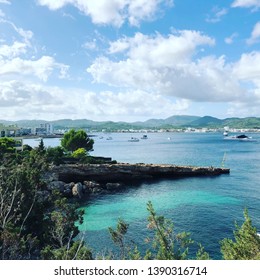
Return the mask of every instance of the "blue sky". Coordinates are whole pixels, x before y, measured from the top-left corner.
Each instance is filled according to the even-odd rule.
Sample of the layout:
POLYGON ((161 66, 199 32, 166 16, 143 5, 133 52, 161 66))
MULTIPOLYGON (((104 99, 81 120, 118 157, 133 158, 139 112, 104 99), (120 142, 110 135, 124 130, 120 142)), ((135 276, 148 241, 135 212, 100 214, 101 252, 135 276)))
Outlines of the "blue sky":
POLYGON ((210 115, 221 118, 234 117, 260 116, 260 0, 211 0, 92 0, 0 0, 0 119, 16 120, 23 119, 40 119, 53 120, 65 118, 77 119, 84 118, 95 120, 134 121, 168 117, 172 115, 210 115))

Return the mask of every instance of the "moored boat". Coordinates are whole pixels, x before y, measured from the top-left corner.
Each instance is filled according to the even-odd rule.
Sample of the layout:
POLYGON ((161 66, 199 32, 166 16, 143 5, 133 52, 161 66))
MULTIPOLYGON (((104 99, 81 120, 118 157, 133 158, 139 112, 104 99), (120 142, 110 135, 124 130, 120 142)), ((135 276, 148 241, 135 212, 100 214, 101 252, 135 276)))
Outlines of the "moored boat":
POLYGON ((131 137, 128 141, 129 142, 139 142, 139 139, 135 137, 131 137))
POLYGON ((242 135, 238 135, 228 136, 223 139, 228 140, 232 140, 246 142, 256 142, 256 140, 251 137, 248 136, 244 134, 240 134, 242 135))

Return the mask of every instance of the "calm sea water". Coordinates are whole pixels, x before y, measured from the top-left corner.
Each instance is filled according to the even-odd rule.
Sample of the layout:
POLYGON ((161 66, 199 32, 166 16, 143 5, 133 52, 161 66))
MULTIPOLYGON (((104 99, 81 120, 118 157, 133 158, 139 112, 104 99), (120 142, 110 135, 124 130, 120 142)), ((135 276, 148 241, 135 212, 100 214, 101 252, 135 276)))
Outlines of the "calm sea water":
MULTIPOLYGON (((82 206, 85 210, 84 223, 79 227, 87 243, 97 252, 109 250, 113 246, 108 233, 109 225, 115 228, 118 218, 123 218, 130 226, 127 238, 136 242, 143 251, 144 239, 150 234, 146 227, 148 214, 146 207, 148 200, 152 202, 157 213, 173 221, 176 232, 187 231, 191 233, 191 238, 203 245, 212 258, 217 259, 221 258, 219 241, 226 237, 232 237, 235 221, 241 224, 243 220, 243 210, 247 207, 254 224, 260 232, 260 190, 259 181, 260 159, 260 134, 250 134, 258 142, 240 142, 223 140, 223 136, 219 133, 148 133, 148 139, 137 142, 127 142, 132 136, 140 138, 141 134, 116 133, 107 135, 102 134, 103 138, 95 137, 94 151, 91 155, 111 157, 120 162, 166 163, 184 165, 211 166, 222 166, 224 157, 224 165, 232 170, 230 174, 212 178, 189 178, 174 180, 165 180, 150 182, 145 182, 139 185, 129 185, 123 190, 111 194, 99 195, 90 201, 86 201, 82 206), (105 140, 111 135, 112 140, 105 140)), ((54 146, 59 144, 59 139, 44 139, 45 146, 54 146)), ((28 140, 28 144, 36 145, 35 140, 28 140)))

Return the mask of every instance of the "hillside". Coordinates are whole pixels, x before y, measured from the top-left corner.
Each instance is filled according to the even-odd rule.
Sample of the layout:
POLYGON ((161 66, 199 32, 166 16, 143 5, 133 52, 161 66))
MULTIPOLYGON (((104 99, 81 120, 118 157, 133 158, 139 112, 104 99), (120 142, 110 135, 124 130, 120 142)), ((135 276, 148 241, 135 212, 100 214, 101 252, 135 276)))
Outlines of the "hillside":
POLYGON ((200 128, 204 127, 207 128, 221 128, 225 126, 229 126, 231 128, 253 128, 260 129, 260 118, 256 117, 238 118, 232 118, 220 119, 210 116, 199 117, 199 116, 174 115, 164 119, 150 119, 146 121, 129 123, 127 122, 119 122, 107 121, 99 122, 91 120, 85 119, 79 119, 75 120, 69 119, 64 119, 52 121, 38 120, 24 120, 14 121, 0 120, 0 124, 9 125, 16 125, 19 127, 27 128, 28 127, 39 127, 40 124, 48 122, 52 124, 55 129, 68 129, 73 128, 77 129, 82 128, 92 130, 102 130, 104 129, 110 131, 133 129, 150 129, 173 128, 183 128, 187 127, 200 128))

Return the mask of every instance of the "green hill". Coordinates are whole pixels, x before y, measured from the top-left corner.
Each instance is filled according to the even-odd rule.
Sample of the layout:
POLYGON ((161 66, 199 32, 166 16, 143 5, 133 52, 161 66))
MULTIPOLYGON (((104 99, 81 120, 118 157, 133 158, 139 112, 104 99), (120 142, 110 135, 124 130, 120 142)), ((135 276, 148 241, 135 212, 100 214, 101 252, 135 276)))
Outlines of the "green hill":
POLYGON ((146 121, 141 122, 132 122, 134 123, 123 122, 103 121, 99 122, 91 120, 85 119, 78 119, 74 120, 70 119, 64 119, 52 121, 38 120, 24 120, 14 121, 0 120, 0 123, 7 125, 16 125, 23 128, 30 127, 39 127, 43 123, 49 122, 53 125, 54 129, 68 129, 72 128, 79 129, 79 128, 93 130, 103 130, 112 131, 134 129, 150 129, 173 128, 183 128, 187 127, 200 128, 221 128, 225 126, 229 126, 231 128, 253 128, 260 129, 260 118, 256 117, 238 118, 232 118, 220 119, 210 116, 198 117, 200 116, 174 115, 164 119, 150 119, 146 121))

